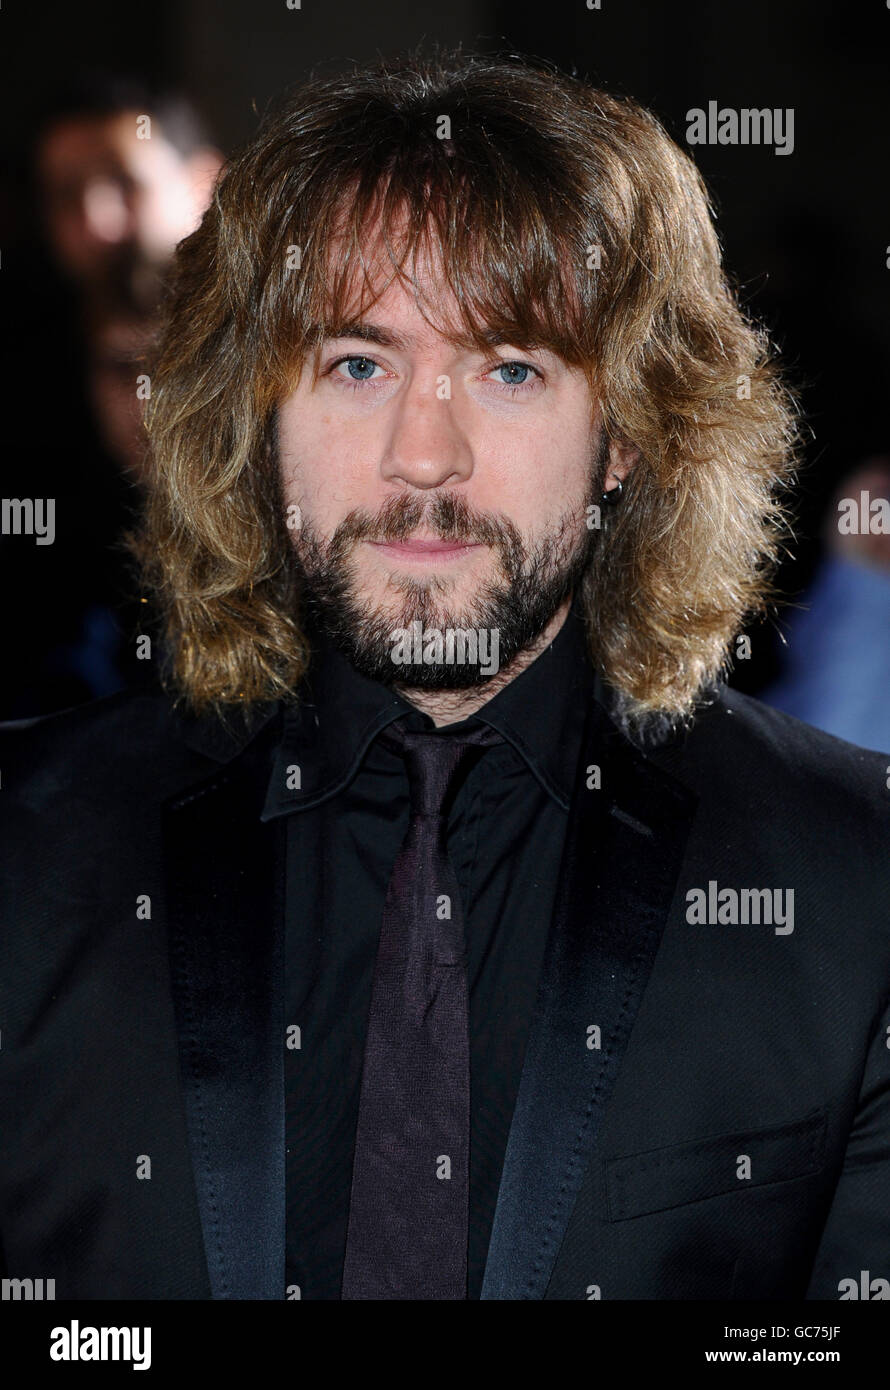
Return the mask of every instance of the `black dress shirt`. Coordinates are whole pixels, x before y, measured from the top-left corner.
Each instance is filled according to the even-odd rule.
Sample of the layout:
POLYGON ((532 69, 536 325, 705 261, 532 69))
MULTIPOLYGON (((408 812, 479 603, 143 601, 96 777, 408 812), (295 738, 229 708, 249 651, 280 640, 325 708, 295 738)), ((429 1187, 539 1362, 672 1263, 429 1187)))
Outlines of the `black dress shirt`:
MULTIPOLYGON (((380 730, 399 717, 418 730, 435 729, 434 722, 391 690, 360 675, 341 654, 323 642, 316 655, 299 709, 287 715, 269 786, 264 816, 287 816, 286 948, 288 1026, 297 1026, 285 1055, 287 1174, 287 1283, 307 1299, 340 1299, 364 1047, 376 951, 388 881, 410 819, 405 762, 376 741, 380 730)), ((469 720, 446 726, 445 733, 487 723, 505 742, 485 750, 457 791, 447 823, 447 848, 461 892, 467 938, 470 1015, 471 1129, 467 1297, 479 1299, 507 1141, 554 899, 587 702, 594 689, 582 622, 573 610, 551 646, 469 720)))

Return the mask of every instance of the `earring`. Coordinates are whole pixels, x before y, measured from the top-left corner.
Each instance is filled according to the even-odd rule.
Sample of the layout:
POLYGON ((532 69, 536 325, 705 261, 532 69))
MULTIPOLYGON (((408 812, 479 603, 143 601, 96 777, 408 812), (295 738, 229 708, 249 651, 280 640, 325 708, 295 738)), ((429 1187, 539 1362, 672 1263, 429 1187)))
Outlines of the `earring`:
POLYGON ((603 505, 611 507, 616 505, 620 502, 623 490, 623 484, 620 479, 614 489, 603 491, 601 499, 603 505))

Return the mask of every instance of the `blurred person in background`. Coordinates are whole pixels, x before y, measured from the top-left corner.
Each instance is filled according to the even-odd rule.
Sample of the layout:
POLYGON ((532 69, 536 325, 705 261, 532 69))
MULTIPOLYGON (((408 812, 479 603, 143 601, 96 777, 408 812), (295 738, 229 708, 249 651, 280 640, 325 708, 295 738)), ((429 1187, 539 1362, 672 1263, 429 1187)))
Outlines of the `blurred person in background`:
POLYGON ((6 595, 2 636, 7 657, 0 694, 0 717, 20 717, 43 713, 154 680, 152 663, 138 659, 136 639, 141 633, 139 593, 120 539, 138 510, 145 452, 141 415, 151 389, 145 359, 154 335, 165 275, 177 243, 198 226, 223 161, 192 104, 179 94, 163 92, 136 78, 86 71, 53 96, 35 130, 30 157, 30 195, 42 247, 12 289, 9 337, 16 351, 5 380, 16 419, 3 486, 6 497, 55 499, 56 533, 53 544, 37 548, 29 535, 0 537, 0 575, 6 595))
POLYGON ((824 528, 825 554, 799 609, 790 611, 782 675, 761 695, 765 702, 827 732, 870 749, 890 749, 890 481, 890 456, 870 458, 845 478, 828 511, 824 528))
POLYGON ((105 295, 127 293, 145 309, 155 307, 160 285, 176 245, 196 227, 209 201, 222 160, 190 103, 180 96, 153 93, 146 85, 129 79, 87 74, 56 103, 41 126, 35 152, 37 182, 49 249, 62 272, 79 290, 86 305, 105 295))

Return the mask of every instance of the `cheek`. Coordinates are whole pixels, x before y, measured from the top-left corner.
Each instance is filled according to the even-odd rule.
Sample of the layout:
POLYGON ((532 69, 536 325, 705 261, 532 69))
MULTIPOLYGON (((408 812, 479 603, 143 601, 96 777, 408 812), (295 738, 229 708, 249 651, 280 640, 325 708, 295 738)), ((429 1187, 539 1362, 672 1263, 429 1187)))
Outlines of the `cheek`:
POLYGON ((374 490, 374 470, 367 467, 367 453, 351 441, 339 438, 336 450, 332 448, 330 429, 325 429, 325 421, 320 419, 318 429, 301 430, 298 447, 288 441, 283 420, 280 431, 280 461, 282 488, 287 502, 297 502, 306 518, 324 533, 330 534, 347 513, 357 507, 376 511, 380 500, 374 490))
POLYGON ((484 443, 485 466, 477 468, 473 499, 477 506, 506 512, 520 527, 534 531, 582 503, 588 494, 593 463, 593 443, 587 418, 575 425, 550 422, 544 427, 525 428, 514 435, 501 433, 484 443))

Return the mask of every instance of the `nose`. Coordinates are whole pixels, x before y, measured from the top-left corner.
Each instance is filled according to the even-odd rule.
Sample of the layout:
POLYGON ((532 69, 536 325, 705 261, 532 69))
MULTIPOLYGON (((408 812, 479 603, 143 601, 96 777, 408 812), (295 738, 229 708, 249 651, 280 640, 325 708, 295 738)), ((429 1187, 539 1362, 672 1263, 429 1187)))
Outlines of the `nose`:
POLYGON ((82 207, 84 222, 88 231, 95 240, 111 245, 121 243, 127 236, 130 229, 130 212, 124 192, 112 179, 96 179, 90 181, 83 190, 82 207))
POLYGON ((439 377, 436 386, 430 387, 417 383, 407 387, 396 403, 381 469, 385 481, 403 482, 415 488, 426 490, 463 482, 471 476, 473 469, 473 455, 470 443, 460 425, 453 399, 440 398, 441 382, 439 377))

